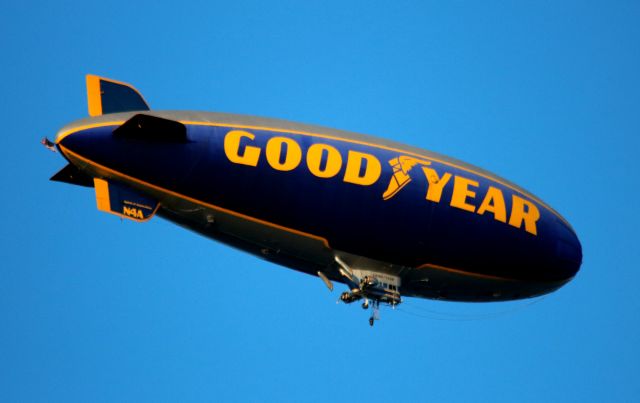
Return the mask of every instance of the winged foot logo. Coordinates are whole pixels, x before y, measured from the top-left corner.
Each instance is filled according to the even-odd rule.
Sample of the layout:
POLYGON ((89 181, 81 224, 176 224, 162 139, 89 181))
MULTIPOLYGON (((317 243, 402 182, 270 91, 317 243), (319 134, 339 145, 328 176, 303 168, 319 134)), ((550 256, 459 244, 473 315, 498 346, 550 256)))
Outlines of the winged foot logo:
POLYGON ((431 165, 430 161, 419 160, 412 157, 406 156, 401 156, 390 160, 389 163, 393 170, 393 175, 391 178, 387 189, 382 196, 384 200, 388 200, 394 196, 405 186, 412 180, 409 172, 415 165, 420 164, 424 166, 431 165))

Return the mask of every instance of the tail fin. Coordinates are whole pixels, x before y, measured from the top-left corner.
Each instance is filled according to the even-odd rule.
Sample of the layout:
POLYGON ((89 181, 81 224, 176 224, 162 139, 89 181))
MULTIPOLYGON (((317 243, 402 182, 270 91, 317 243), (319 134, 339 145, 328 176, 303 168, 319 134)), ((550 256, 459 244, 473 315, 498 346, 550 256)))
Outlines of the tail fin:
POLYGON ((94 178, 94 185, 98 210, 110 213, 125 218, 140 222, 149 220, 154 216, 159 207, 159 203, 150 197, 140 193, 137 191, 117 182, 94 178))
POLYGON ((93 178, 85 174, 72 164, 69 164, 66 166, 52 177, 49 179, 52 181, 57 181, 81 186, 90 187, 94 186, 93 178))
POLYGON ((150 109, 148 105, 140 93, 131 85, 113 80, 93 75, 87 75, 86 79, 88 102, 89 116, 99 116, 104 114, 131 111, 146 111, 150 109))

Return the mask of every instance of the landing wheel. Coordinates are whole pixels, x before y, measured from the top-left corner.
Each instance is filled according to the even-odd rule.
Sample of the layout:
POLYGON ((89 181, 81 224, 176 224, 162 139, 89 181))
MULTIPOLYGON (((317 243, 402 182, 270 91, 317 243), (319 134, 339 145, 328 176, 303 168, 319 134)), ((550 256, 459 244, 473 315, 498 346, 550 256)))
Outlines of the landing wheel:
POLYGON ((374 324, 374 318, 372 317, 369 318, 369 323, 372 328, 374 324))
POLYGON ((369 308, 369 302, 370 301, 366 300, 362 303, 362 309, 366 310, 367 309, 369 308))

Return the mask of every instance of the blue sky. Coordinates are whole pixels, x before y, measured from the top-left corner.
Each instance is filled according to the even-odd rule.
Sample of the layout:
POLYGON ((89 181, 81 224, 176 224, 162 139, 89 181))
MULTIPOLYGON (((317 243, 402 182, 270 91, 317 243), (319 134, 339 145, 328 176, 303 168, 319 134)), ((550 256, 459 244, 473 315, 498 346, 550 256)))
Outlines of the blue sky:
POLYGON ((0 161, 1 208, 5 215, 0 230, 0 401, 390 401, 637 401, 640 397, 640 285, 638 234, 640 103, 640 3, 632 1, 536 2, 216 2, 35 2, 6 3, 0 16, 1 81, 4 153, 0 161), (383 310, 381 321, 371 330, 360 307, 334 304, 339 294, 330 294, 318 279, 271 265, 157 219, 139 225, 96 211, 93 191, 47 181, 65 162, 39 145, 41 136, 53 137, 60 126, 87 115, 84 74, 98 74, 135 84, 154 108, 212 110, 282 118, 376 135, 450 155, 488 169, 525 187, 557 209, 573 224, 583 244, 583 269, 572 283, 540 301, 476 305, 409 299, 398 312, 383 310))

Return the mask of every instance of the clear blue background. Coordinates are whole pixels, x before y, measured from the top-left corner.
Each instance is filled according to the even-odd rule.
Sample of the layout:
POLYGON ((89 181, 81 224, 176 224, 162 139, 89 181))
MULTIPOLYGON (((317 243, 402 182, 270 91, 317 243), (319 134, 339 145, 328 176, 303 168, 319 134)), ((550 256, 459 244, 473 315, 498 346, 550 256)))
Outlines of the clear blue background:
POLYGON ((0 401, 507 401, 639 401, 640 393, 639 163, 640 111, 640 3, 636 1, 442 2, 309 1, 305 2, 230 1, 174 2, 40 2, 5 2, 0 13, 0 111, 2 118, 0 261, 0 401), (37 144, 42 136, 52 137, 63 124, 87 115, 84 76, 90 72, 133 83, 156 109, 201 109, 276 117, 381 136, 451 155, 487 169, 524 186, 560 211, 574 226, 584 246, 584 265, 574 281, 542 301, 473 305, 410 299, 397 311, 383 310, 382 320, 371 330, 360 307, 336 305, 337 292, 330 294, 318 279, 271 265, 157 219, 139 225, 96 211, 93 191, 47 181, 66 162, 37 144))

